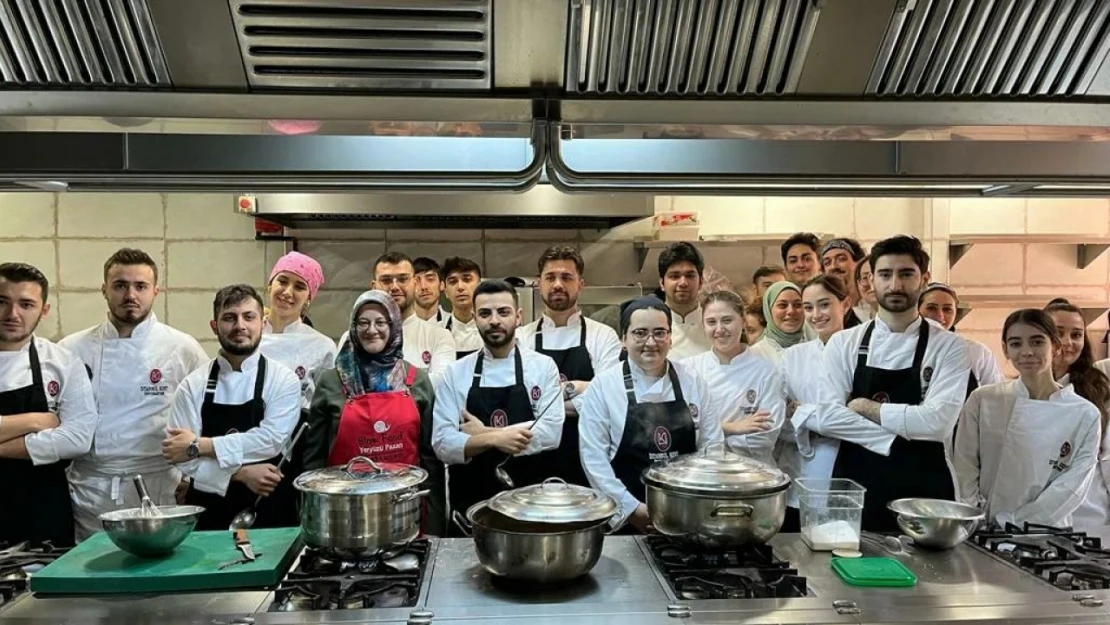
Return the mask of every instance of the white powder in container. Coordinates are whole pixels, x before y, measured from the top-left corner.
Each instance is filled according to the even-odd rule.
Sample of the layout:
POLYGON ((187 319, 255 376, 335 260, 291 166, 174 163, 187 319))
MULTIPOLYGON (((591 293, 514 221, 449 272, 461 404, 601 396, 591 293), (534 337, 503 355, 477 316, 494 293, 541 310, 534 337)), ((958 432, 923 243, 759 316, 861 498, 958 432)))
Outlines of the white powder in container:
POLYGON ((803 538, 810 548, 817 551, 830 551, 836 549, 859 549, 859 537, 855 529, 847 521, 837 520, 814 526, 810 526, 803 529, 803 538))

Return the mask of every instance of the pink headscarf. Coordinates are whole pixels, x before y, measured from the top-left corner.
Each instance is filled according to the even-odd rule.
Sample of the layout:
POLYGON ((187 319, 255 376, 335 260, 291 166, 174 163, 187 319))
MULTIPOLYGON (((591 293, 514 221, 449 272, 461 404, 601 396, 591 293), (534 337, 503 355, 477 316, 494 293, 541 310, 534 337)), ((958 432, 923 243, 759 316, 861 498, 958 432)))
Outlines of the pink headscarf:
POLYGON ((315 299, 319 289, 324 283, 324 277, 321 265, 314 259, 304 254, 294 251, 286 254, 277 260, 270 274, 269 282, 272 282, 275 276, 282 272, 289 272, 301 278, 307 283, 310 294, 310 299, 315 299))

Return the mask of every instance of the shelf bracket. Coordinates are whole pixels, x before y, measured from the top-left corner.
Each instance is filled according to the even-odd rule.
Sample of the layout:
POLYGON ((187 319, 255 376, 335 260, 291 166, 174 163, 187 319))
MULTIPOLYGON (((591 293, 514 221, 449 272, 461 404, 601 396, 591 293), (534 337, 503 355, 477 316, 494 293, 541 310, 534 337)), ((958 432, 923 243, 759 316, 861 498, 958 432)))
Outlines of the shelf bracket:
POLYGON ((1110 249, 1110 245, 1106 244, 1077 244, 1077 265, 1079 269, 1085 269, 1091 264, 1108 249, 1110 249))
POLYGON ((634 243, 638 272, 642 272, 649 252, 649 249, 647 245, 641 242, 634 243))
POLYGON ((949 243, 949 268, 954 267, 958 261, 964 257, 972 247, 973 243, 949 243))
POLYGON ((953 323, 953 328, 957 327, 960 322, 971 312, 972 308, 968 307, 959 307, 956 311, 956 315, 955 320, 953 323))

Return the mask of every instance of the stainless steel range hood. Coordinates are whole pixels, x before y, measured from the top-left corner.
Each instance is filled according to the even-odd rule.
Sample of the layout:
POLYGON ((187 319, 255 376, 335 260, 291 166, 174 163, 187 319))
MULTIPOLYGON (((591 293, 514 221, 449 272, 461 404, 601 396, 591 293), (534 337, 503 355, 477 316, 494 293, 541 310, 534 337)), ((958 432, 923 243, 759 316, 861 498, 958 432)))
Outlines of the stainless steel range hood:
POLYGON ((0 0, 0 186, 10 189, 131 190, 207 189, 248 192, 523 193, 545 179, 565 193, 696 193, 846 195, 1105 195, 1110 179, 1110 62, 1110 2, 1103 0, 397 0, 0 0))

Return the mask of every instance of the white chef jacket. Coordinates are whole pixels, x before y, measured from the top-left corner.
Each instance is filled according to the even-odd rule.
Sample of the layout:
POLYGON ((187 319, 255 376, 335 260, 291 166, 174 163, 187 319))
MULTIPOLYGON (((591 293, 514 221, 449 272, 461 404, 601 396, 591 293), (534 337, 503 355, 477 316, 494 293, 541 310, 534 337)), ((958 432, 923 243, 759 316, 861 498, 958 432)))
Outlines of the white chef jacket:
POLYGON ((930 320, 919 317, 903 332, 894 332, 879 318, 875 319, 867 361, 868 366, 890 370, 908 369, 912 364, 921 323, 928 323, 929 339, 922 362, 922 385, 924 397, 918 405, 883 403, 880 409, 880 425, 845 407, 851 392, 858 350, 869 323, 841 331, 830 338, 823 352, 824 374, 820 382, 819 408, 793 420, 795 427, 859 444, 876 453, 887 455, 896 435, 911 440, 949 442, 964 402, 970 369, 963 339, 930 320))
POLYGON ((441 328, 445 328, 447 321, 451 316, 451 312, 445 309, 440 305, 437 310, 436 315, 425 320, 436 325, 441 328))
MULTIPOLYGON (((58 415, 59 427, 25 435, 24 442, 33 465, 42 465, 79 457, 89 452, 97 426, 98 416, 88 376, 82 361, 68 350, 46 339, 34 336, 33 340, 38 354, 48 410, 58 415)), ((18 351, 0 351, 0 393, 29 386, 34 382, 30 366, 29 343, 18 351)))
POLYGON ((985 509, 988 519, 1000 524, 1028 522, 1060 527, 1070 525, 1072 513, 1084 499, 1094 474, 1101 435, 1100 414, 1093 404, 1076 395, 1071 385, 1059 389, 1047 400, 1033 400, 1021 379, 977 388, 969 397, 962 411, 955 438, 953 460, 957 475, 961 500, 985 509))
POLYGON ((726 364, 721 364, 713 350, 679 361, 702 378, 718 397, 726 397, 727 401, 717 401, 721 408, 721 423, 737 421, 760 411, 770 412, 771 428, 767 431, 742 435, 730 435, 726 437, 727 448, 731 451, 774 466, 773 451, 785 418, 785 404, 782 378, 773 363, 752 354, 749 347, 726 364))
MULTIPOLYGON (((537 421, 532 429, 533 438, 520 455, 529 455, 557 448, 560 444, 565 413, 564 403, 555 397, 562 397, 559 373, 554 361, 549 357, 526 348, 520 348, 518 343, 506 358, 496 358, 484 348, 450 364, 443 378, 436 387, 433 414, 432 446, 438 458, 446 464, 464 464, 469 462, 463 451, 469 436, 459 429, 473 380, 477 358, 484 358, 480 387, 506 387, 516 383, 515 364, 515 352, 520 351, 524 386, 529 390, 533 414, 537 421)), ((521 427, 526 427, 532 422, 526 422, 521 427)))
MULTIPOLYGON (((640 503, 616 476, 610 463, 617 453, 624 432, 628 409, 628 401, 624 382, 623 367, 612 367, 600 373, 592 382, 584 395, 579 414, 580 454, 583 468, 592 487, 614 498, 618 503, 618 512, 610 524, 614 527, 621 526, 635 510, 640 503)), ((691 411, 697 431, 697 446, 699 450, 715 444, 724 444, 724 436, 720 425, 724 409, 723 398, 710 392, 709 384, 684 363, 671 361, 668 365, 676 371, 684 399, 692 407, 698 408, 691 411)), ((668 373, 659 378, 648 377, 633 361, 628 362, 637 403, 657 403, 673 401, 675 396, 668 373)))
MULTIPOLYGON (((1077 509, 1073 512, 1072 523, 1075 529, 1081 531, 1087 531, 1110 524, 1110 427, 1103 432, 1103 441, 1101 446, 1096 470, 1086 496, 1077 509)), ((1095 363, 1094 367, 1110 375, 1110 358, 1095 363)), ((1066 374, 1057 381, 1060 385, 1069 385, 1070 376, 1066 374)))
MULTIPOLYGON (((297 376, 284 365, 268 358, 262 394, 265 405, 264 417, 260 425, 246 431, 212 438, 216 458, 198 458, 178 465, 182 472, 193 479, 198 490, 223 496, 234 473, 243 465, 266 461, 280 452, 299 420, 301 405, 301 387, 297 376)), ((201 411, 212 359, 186 377, 174 395, 170 421, 171 427, 188 429, 199 437, 202 430, 201 411)), ((241 363, 241 371, 235 371, 221 353, 215 360, 219 368, 214 404, 242 404, 253 400, 260 354, 258 350, 241 363)))
POLYGON ((785 348, 776 342, 765 336, 759 340, 750 348, 753 356, 766 360, 776 367, 779 363, 785 348))
POLYGON ((580 311, 570 315, 566 326, 558 326, 546 315, 518 329, 516 335, 518 341, 529 349, 535 349, 535 337, 540 324, 543 323, 544 348, 548 350, 567 350, 580 345, 582 323, 585 323, 586 334, 585 347, 590 357, 595 376, 603 370, 619 365, 622 346, 615 331, 606 325, 583 316, 580 311))
POLYGON ((972 373, 974 373, 979 386, 1001 383, 1007 381, 998 362, 990 348, 979 342, 961 336, 966 344, 967 354, 972 373))
MULTIPOLYGON (((797 406, 791 418, 784 423, 775 451, 777 466, 793 479, 800 478, 831 479, 840 443, 838 439, 822 436, 804 429, 795 429, 794 422, 804 423, 808 414, 816 410, 818 406, 820 381, 823 376, 823 353, 825 345, 819 338, 789 347, 783 351, 779 365, 784 387, 785 400, 796 402, 797 406)), ((788 494, 788 505, 797 508, 799 504, 793 487, 788 494)))
POLYGON ((336 354, 336 343, 330 338, 299 320, 287 326, 282 333, 275 333, 268 321, 264 324, 259 350, 270 362, 279 362, 296 375, 300 382, 303 410, 308 410, 315 387, 315 378, 317 373, 322 370, 333 368, 336 354))
POLYGON ((476 318, 472 318, 469 322, 463 322, 452 315, 447 316, 444 326, 450 332, 455 345, 456 352, 467 352, 480 350, 485 346, 476 325, 476 318))
POLYGON ((417 368, 426 370, 433 385, 437 384, 446 372, 447 368, 456 358, 456 348, 451 333, 429 320, 424 320, 413 314, 404 320, 402 329, 403 337, 403 358, 417 368))
POLYGON ((669 357, 674 361, 699 354, 711 349, 711 341, 706 337, 703 325, 703 309, 699 306, 684 317, 672 310, 672 326, 671 330, 672 342, 669 357))

